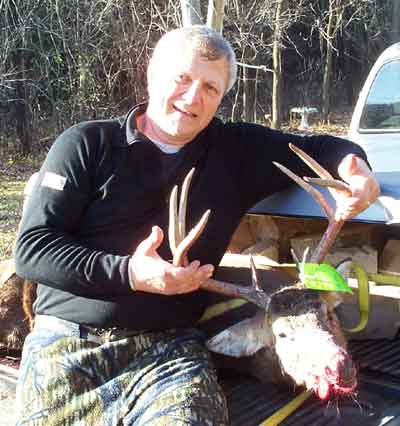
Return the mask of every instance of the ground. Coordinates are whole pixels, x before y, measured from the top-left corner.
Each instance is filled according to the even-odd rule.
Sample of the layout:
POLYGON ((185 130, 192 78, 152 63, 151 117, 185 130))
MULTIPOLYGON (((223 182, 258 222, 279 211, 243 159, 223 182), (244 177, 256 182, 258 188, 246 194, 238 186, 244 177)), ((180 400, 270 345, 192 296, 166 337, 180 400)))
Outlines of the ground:
POLYGON ((20 218, 23 200, 23 189, 28 178, 40 167, 40 163, 43 161, 44 155, 37 155, 30 157, 22 157, 16 154, 3 154, 0 155, 0 261, 11 257, 14 242, 15 234, 20 218))

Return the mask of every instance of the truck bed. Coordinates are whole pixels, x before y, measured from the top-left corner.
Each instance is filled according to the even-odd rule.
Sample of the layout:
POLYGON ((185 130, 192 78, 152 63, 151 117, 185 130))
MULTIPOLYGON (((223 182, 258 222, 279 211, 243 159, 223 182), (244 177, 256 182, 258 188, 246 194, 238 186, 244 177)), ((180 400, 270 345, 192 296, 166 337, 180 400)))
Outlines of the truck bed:
MULTIPOLYGON (((400 425, 400 339, 388 340, 367 340, 350 342, 350 350, 359 370, 358 378, 359 384, 355 397, 343 397, 322 402, 317 398, 312 396, 299 408, 283 422, 280 426, 357 426, 367 426, 400 425)), ((243 376, 235 377, 230 373, 222 373, 226 376, 221 379, 228 398, 232 426, 257 426, 267 418, 294 398, 302 390, 294 391, 267 384, 262 384, 251 378, 243 376)))

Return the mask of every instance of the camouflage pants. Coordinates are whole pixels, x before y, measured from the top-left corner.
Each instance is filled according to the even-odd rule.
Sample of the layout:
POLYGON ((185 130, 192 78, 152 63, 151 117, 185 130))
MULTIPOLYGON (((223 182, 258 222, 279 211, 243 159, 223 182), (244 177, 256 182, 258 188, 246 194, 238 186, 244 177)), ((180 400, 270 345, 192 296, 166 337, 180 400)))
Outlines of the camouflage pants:
POLYGON ((122 338, 111 333, 105 343, 97 343, 80 337, 79 331, 46 329, 43 325, 35 328, 25 341, 17 390, 17 425, 42 426, 68 425, 72 426, 126 426, 196 425, 200 426, 213 425, 223 426, 228 424, 225 398, 219 385, 201 334, 194 329, 175 331, 142 333, 122 338))

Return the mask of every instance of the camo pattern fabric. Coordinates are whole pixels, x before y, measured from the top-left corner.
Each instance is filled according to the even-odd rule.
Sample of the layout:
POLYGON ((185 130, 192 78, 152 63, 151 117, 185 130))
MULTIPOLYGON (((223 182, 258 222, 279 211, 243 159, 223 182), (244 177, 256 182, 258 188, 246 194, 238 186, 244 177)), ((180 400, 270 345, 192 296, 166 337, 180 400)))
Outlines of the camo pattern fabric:
POLYGON ((174 425, 223 426, 228 424, 226 400, 220 387, 208 353, 204 346, 204 337, 196 330, 145 333, 114 340, 112 335, 106 343, 96 343, 81 338, 61 335, 54 331, 41 328, 32 332, 25 341, 17 390, 17 425, 42 426, 118 426, 122 425, 149 426, 174 425))

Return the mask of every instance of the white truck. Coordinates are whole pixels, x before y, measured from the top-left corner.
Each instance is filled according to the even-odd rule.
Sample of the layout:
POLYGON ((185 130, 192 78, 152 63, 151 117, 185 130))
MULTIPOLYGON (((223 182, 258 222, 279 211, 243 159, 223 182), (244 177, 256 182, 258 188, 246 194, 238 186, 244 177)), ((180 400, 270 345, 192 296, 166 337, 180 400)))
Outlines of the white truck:
MULTIPOLYGON (((361 91, 352 118, 348 138, 358 143, 366 151, 370 163, 381 185, 381 196, 378 201, 354 220, 359 222, 380 223, 391 225, 400 224, 400 43, 396 43, 388 48, 381 54, 372 68, 361 91)), ((293 186, 289 189, 264 200, 252 209, 252 213, 297 217, 324 217, 322 210, 298 187, 293 186)))

